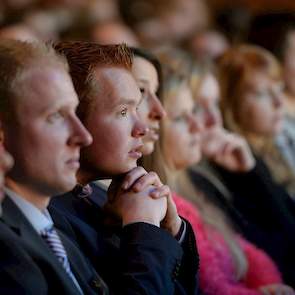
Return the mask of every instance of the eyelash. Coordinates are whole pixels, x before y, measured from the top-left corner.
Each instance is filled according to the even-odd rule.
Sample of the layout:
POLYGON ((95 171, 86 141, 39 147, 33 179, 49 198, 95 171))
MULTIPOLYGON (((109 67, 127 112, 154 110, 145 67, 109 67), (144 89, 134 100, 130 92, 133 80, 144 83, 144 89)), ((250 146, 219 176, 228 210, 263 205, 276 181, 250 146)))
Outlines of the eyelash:
POLYGON ((48 116, 48 120, 49 122, 53 122, 60 119, 64 118, 64 115, 60 112, 57 112, 53 113, 48 116))
POLYGON ((120 115, 123 117, 127 116, 127 110, 128 112, 127 108, 124 108, 124 109, 120 111, 120 115))

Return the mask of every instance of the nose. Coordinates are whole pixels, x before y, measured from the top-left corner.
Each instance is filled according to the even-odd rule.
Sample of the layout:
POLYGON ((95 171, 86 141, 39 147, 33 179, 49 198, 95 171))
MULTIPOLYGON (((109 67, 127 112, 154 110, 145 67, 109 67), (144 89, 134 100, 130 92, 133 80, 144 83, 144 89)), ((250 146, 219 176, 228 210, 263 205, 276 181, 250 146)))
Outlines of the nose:
POLYGON ((204 124, 206 128, 210 128, 216 125, 217 123, 218 122, 217 117, 214 113, 214 112, 210 110, 206 110, 204 114, 204 124))
POLYGON ((151 94, 150 96, 149 103, 150 111, 149 116, 151 119, 159 121, 166 116, 166 111, 165 111, 163 106, 159 99, 156 95, 151 94))
POLYGON ((76 115, 73 117, 72 124, 72 134, 69 140, 69 144, 72 145, 83 147, 90 145, 92 143, 93 139, 91 135, 84 126, 76 115))
POLYGON ((136 138, 144 137, 147 132, 148 128, 147 126, 144 122, 139 119, 138 115, 136 115, 136 116, 132 130, 132 136, 136 138))
POLYGON ((273 104, 276 109, 278 109, 282 107, 283 105, 284 96, 283 93, 274 93, 273 96, 273 104))
POLYGON ((189 122, 189 131, 192 133, 202 132, 204 129, 204 125, 201 119, 196 117, 196 116, 192 114, 191 116, 190 114, 188 118, 189 122))

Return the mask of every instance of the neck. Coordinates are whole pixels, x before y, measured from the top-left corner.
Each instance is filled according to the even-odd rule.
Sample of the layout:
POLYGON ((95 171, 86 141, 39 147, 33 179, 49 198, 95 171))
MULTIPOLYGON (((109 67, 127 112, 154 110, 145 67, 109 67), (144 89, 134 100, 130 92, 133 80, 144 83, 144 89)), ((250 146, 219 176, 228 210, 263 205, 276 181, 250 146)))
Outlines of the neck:
POLYGON ((88 173, 82 170, 79 170, 76 175, 78 183, 82 185, 85 185, 95 180, 90 173, 88 173))
POLYGON ((76 175, 78 183, 82 185, 85 185, 91 182, 100 180, 104 180, 113 178, 112 176, 108 176, 104 175, 104 176, 96 171, 96 173, 95 174, 91 172, 81 169, 79 169, 76 175))
POLYGON ((14 180, 8 177, 7 177, 5 181, 5 183, 6 187, 10 189, 16 193, 18 195, 24 199, 32 204, 40 210, 42 211, 46 209, 48 205, 50 200, 50 196, 40 194, 29 187, 24 185, 20 183, 15 182, 14 180))

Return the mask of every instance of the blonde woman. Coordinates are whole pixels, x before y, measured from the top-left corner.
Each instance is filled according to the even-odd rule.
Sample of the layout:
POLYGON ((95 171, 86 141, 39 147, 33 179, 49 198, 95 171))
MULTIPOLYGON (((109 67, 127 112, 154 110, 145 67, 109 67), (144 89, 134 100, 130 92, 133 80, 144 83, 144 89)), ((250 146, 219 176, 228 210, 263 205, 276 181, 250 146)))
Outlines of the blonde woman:
POLYGON ((236 234, 221 210, 206 198, 204 194, 197 193, 188 179, 183 173, 187 167, 200 161, 202 156, 201 146, 202 141, 203 123, 196 115, 197 109, 194 102, 189 81, 183 74, 177 76, 171 68, 164 75, 164 86, 163 105, 168 115, 162 120, 160 140, 152 157, 154 161, 150 167, 165 176, 169 186, 175 190, 174 199, 177 205, 178 213, 189 220, 197 234, 197 241, 200 257, 200 269, 199 274, 201 290, 206 294, 232 294, 269 294, 266 292, 278 292, 275 294, 294 294, 293 290, 281 284, 280 274, 271 259, 263 252, 236 234), (185 193, 183 196, 177 195, 181 192, 185 193), (189 196, 188 192, 194 194, 189 196), (185 197, 191 201, 186 200, 185 197))

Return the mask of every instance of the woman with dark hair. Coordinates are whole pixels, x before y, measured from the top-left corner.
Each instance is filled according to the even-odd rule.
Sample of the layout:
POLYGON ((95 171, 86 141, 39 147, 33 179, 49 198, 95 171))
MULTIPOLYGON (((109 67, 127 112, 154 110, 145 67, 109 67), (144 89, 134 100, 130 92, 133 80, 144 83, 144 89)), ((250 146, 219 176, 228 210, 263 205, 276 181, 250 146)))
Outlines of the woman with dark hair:
MULTIPOLYGON (((169 62, 169 56, 165 59, 171 67, 164 66, 163 104, 167 114, 162 121, 160 139, 152 156, 154 160, 150 167, 160 175, 164 175, 168 185, 175 191, 173 195, 179 214, 189 220, 195 230, 200 256, 200 266, 199 275, 201 291, 208 295, 247 294, 267 294, 267 292, 277 292, 277 294, 295 294, 290 288, 281 284, 281 279, 276 267, 269 257, 262 251, 236 234, 234 230, 230 225, 224 213, 220 210, 202 194, 197 193, 188 178, 183 172, 188 166, 200 162, 202 155, 201 148, 203 128, 203 120, 194 104, 191 88, 191 79, 184 72, 184 64, 175 62, 175 58, 169 62), (177 72, 177 63, 180 67, 177 72)), ((160 61, 164 60, 162 55, 160 61)))

